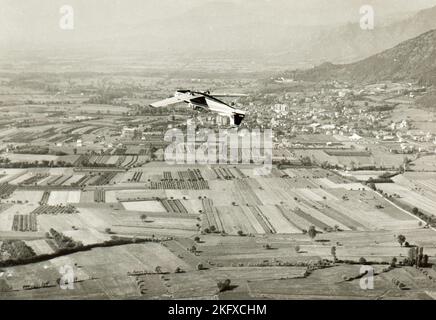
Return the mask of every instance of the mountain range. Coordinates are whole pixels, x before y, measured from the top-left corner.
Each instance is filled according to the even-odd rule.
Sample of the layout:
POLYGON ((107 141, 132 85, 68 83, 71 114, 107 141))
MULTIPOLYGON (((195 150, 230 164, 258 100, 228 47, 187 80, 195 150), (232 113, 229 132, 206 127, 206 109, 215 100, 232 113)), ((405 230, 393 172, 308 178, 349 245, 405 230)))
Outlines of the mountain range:
POLYGON ((331 80, 335 79, 351 81, 363 83, 373 83, 386 80, 399 81, 415 81, 422 84, 436 84, 436 30, 431 30, 409 40, 403 42, 390 49, 384 51, 357 62, 348 64, 340 64, 324 63, 314 68, 292 72, 291 76, 301 80, 314 81, 331 80))
POLYGON ((0 11, 1 26, 0 31, 0 49, 33 49, 54 51, 59 48, 72 54, 80 50, 87 52, 103 52, 107 55, 126 57, 135 52, 155 55, 156 59, 167 54, 177 57, 189 57, 192 61, 204 57, 213 61, 223 56, 279 66, 312 66, 328 61, 334 63, 349 63, 382 51, 410 38, 436 28, 436 7, 428 7, 436 4, 436 0, 416 0, 412 2, 407 0, 310 0, 302 2, 297 0, 203 0, 184 0, 181 4, 168 0, 149 0, 144 3, 139 0, 114 1, 108 4, 102 0, 89 1, 75 0, 75 23, 74 30, 65 31, 58 27, 59 13, 56 6, 6 0, 7 5, 0 11), (365 2, 373 3, 375 12, 375 30, 360 30, 358 22, 360 17, 359 8, 365 2))
POLYGON ((305 23, 304 17, 285 10, 281 11, 276 7, 266 8, 259 15, 259 7, 225 2, 220 3, 212 2, 178 15, 147 21, 128 32, 113 32, 101 38, 101 44, 118 43, 122 45, 123 50, 138 50, 165 51, 192 57, 198 56, 215 59, 224 56, 247 60, 254 59, 268 64, 310 67, 324 62, 341 63, 348 63, 362 59, 392 47, 404 41, 436 28, 436 6, 413 13, 394 14, 391 18, 381 17, 376 13, 374 30, 362 30, 358 22, 345 24, 329 21, 305 23))
POLYGON ((275 55, 275 59, 291 63, 294 61, 306 61, 312 65, 316 65, 324 62, 341 63, 348 63, 362 59, 383 51, 396 45, 404 41, 415 37, 428 31, 436 28, 436 6, 418 12, 405 18, 388 22, 377 20, 377 14, 375 17, 375 28, 372 30, 361 30, 359 23, 344 25, 315 32, 305 34, 306 37, 304 41, 294 42, 293 49, 275 55))

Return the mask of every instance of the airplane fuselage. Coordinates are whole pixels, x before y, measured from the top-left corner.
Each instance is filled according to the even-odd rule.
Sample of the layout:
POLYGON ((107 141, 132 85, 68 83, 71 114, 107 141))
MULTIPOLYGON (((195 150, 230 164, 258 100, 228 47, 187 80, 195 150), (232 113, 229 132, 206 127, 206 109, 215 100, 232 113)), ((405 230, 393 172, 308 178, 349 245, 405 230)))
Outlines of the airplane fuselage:
MULTIPOLYGON (((245 117, 245 111, 239 110, 228 104, 222 101, 211 95, 209 91, 203 92, 194 91, 188 90, 177 90, 173 97, 151 104, 152 107, 160 107, 169 105, 177 103, 182 101, 188 104, 191 108, 195 110, 199 110, 203 109, 212 112, 216 113, 221 116, 229 118, 232 126, 239 126, 245 117)), ((225 96, 231 96, 230 94, 225 96)))

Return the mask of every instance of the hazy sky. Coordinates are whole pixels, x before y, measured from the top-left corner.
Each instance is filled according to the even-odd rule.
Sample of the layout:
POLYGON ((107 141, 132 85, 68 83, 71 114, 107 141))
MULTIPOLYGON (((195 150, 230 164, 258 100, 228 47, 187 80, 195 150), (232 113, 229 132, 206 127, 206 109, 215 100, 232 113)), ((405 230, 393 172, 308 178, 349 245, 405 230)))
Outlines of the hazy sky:
POLYGON ((48 48, 55 46, 87 47, 96 44, 116 42, 127 45, 129 41, 135 42, 138 36, 152 46, 162 46, 166 38, 175 33, 179 39, 184 36, 183 32, 186 28, 186 37, 198 31, 203 37, 213 36, 215 31, 226 26, 234 26, 234 31, 238 32, 252 25, 261 28, 272 28, 277 25, 299 26, 339 24, 359 20, 358 9, 363 4, 373 4, 378 20, 436 5, 436 0, 284 0, 0 0, 0 49, 48 48), (64 31, 59 28, 60 10, 61 5, 71 5, 74 10, 75 30, 64 31))

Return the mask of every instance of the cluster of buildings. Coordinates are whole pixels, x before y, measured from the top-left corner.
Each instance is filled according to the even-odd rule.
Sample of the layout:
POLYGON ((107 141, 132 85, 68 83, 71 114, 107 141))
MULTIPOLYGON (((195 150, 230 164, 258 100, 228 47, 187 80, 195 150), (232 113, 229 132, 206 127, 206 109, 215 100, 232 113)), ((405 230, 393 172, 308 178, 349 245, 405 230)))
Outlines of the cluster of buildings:
MULTIPOLYGON (((416 129, 412 120, 406 118, 392 122, 392 113, 398 103, 389 100, 399 98, 409 99, 411 94, 416 95, 425 93, 425 89, 408 84, 385 84, 363 87, 352 87, 348 84, 332 83, 320 88, 307 88, 303 90, 287 90, 262 93, 245 102, 248 106, 249 115, 246 119, 246 126, 250 128, 272 128, 275 134, 275 138, 280 141, 301 135, 315 134, 331 136, 344 136, 351 142, 366 141, 376 143, 395 142, 398 147, 391 149, 397 153, 429 152, 436 150, 436 130, 432 132, 416 129)), ((284 83, 284 79, 274 79, 274 83, 284 83)))

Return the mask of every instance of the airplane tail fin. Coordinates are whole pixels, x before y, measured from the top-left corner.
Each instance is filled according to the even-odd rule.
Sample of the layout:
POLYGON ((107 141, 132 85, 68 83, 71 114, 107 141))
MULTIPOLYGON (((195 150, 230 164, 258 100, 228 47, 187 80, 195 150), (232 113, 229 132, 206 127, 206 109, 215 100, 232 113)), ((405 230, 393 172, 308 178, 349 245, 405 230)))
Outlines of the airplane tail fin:
POLYGON ((234 113, 233 117, 233 121, 234 125, 239 126, 244 118, 245 118, 245 114, 243 113, 234 113))

